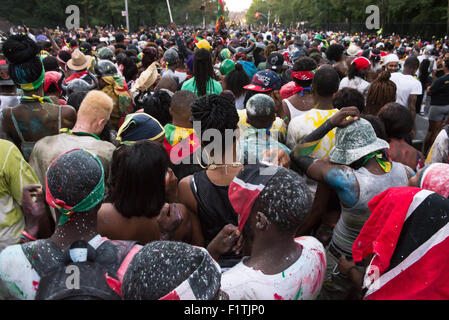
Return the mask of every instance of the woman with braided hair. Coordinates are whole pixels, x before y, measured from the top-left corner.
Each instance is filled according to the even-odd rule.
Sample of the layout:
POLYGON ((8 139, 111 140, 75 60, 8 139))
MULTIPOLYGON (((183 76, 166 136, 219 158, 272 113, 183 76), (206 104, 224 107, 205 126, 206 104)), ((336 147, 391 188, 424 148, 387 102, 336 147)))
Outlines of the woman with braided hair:
MULTIPOLYGON (((182 179, 178 186, 178 201, 183 204, 191 211, 197 215, 201 225, 206 247, 224 227, 229 224, 237 225, 238 221, 237 214, 229 202, 228 193, 229 185, 244 166, 237 159, 237 138, 234 134, 231 140, 225 131, 229 130, 235 134, 239 117, 235 107, 229 99, 218 95, 209 95, 199 99, 191 105, 192 119, 201 122, 201 128, 202 132, 201 139, 203 149, 202 153, 207 155, 207 159, 203 159, 208 165, 205 170, 197 172, 182 179), (216 129, 221 135, 213 135, 213 143, 210 143, 210 136, 206 130, 216 129), (221 144, 215 140, 220 141, 221 136, 221 144), (232 159, 228 156, 232 154, 232 159)), ((217 261, 223 269, 230 268, 240 261, 240 256, 230 250, 217 261)))
POLYGON ((195 51, 193 61, 193 77, 183 83, 181 90, 192 91, 200 97, 204 96, 208 94, 220 94, 222 91, 222 87, 220 83, 214 79, 214 71, 212 63, 212 59, 211 55, 209 51, 205 49, 199 49, 195 51))
POLYGON ((381 72, 376 80, 372 82, 368 91, 365 109, 364 112, 366 114, 377 115, 379 111, 382 107, 388 103, 396 101, 396 86, 394 82, 390 80, 391 73, 388 71, 381 72))
POLYGON ((12 108, 6 108, 2 109, 3 115, 3 127, 5 132, 21 150, 26 160, 28 160, 35 143, 46 136, 58 134, 60 128, 72 128, 76 120, 76 113, 75 109, 69 106, 58 106, 48 97, 44 97, 44 89, 45 71, 41 61, 38 56, 39 49, 35 42, 26 36, 22 35, 13 35, 3 45, 4 54, 10 63, 9 66, 9 73, 16 86, 24 91, 24 95, 21 97, 19 105, 12 108))

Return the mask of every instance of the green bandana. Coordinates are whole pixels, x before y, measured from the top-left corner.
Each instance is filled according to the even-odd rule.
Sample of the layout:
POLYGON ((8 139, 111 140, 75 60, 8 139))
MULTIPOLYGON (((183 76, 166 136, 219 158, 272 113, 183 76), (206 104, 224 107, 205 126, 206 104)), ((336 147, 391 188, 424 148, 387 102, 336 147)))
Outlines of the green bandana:
MULTIPOLYGON (((86 198, 77 204, 75 206, 71 207, 64 203, 64 201, 54 198, 47 186, 46 191, 46 199, 48 204, 53 207, 57 209, 62 214, 59 220, 59 226, 64 225, 69 219, 71 214, 75 212, 84 212, 88 211, 93 208, 99 203, 103 200, 105 187, 104 178, 104 171, 103 166, 97 156, 93 154, 87 150, 82 149, 92 155, 101 167, 101 179, 97 185, 86 198)), ((48 183, 46 180, 46 184, 48 187, 48 183)), ((55 162, 59 157, 54 160, 55 162)), ((48 166, 51 167, 52 165, 48 166)))
POLYGON ((377 162, 379 165, 383 170, 386 173, 390 172, 391 168, 391 163, 387 161, 383 161, 382 159, 383 157, 382 152, 377 151, 368 155, 363 162, 362 165, 363 166, 371 159, 375 157, 377 162))
POLYGON ((52 99, 46 96, 42 97, 37 95, 32 95, 31 97, 29 96, 22 96, 20 99, 20 103, 27 103, 38 102, 42 103, 46 102, 54 104, 52 103, 54 103, 52 99))

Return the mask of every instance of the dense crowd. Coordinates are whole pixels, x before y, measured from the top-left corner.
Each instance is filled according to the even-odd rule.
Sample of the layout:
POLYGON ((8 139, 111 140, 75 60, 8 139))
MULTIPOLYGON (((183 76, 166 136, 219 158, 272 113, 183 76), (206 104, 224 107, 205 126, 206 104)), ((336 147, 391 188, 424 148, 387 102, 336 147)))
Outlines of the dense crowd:
POLYGON ((0 299, 64 299, 187 300, 410 299, 448 299, 449 213, 449 43, 446 39, 310 31, 276 28, 251 29, 221 25, 215 30, 172 25, 164 27, 141 27, 138 32, 102 27, 72 30, 13 27, 0 43, 0 249, 0 299), (75 289, 67 284, 68 268, 75 266, 81 272, 75 289))

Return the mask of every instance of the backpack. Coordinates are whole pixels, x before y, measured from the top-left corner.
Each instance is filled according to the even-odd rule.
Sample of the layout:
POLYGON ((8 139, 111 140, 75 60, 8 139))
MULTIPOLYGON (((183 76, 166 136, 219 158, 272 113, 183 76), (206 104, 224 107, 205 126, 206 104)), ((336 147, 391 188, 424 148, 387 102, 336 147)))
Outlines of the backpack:
POLYGON ((121 300, 119 292, 111 287, 111 281, 115 284, 120 284, 117 273, 123 261, 134 246, 135 242, 123 241, 106 241, 95 250, 88 242, 80 240, 73 242, 71 246, 62 252, 51 240, 38 240, 33 247, 21 246, 36 272, 41 276, 35 298, 37 300, 121 300), (28 256, 29 251, 33 253, 33 257, 28 256))

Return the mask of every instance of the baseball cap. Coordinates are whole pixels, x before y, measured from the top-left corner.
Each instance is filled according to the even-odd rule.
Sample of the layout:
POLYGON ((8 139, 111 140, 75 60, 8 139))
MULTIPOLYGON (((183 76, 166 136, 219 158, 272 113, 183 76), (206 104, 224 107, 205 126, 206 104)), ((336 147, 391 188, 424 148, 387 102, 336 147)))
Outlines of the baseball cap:
POLYGON ((235 62, 229 59, 226 59, 221 63, 220 68, 220 73, 224 76, 225 76, 230 72, 235 69, 235 62))
POLYGON ((179 58, 178 52, 175 49, 171 48, 165 52, 163 57, 165 61, 168 65, 175 65, 179 58))
POLYGON ((370 66, 371 64, 371 63, 367 58, 363 57, 359 57, 355 59, 354 59, 352 63, 356 65, 356 69, 360 71, 370 66))
POLYGON ((269 55, 267 59, 267 69, 276 70, 281 70, 284 62, 284 58, 282 54, 278 53, 273 53, 269 55))
POLYGON ((223 60, 231 58, 231 53, 229 49, 225 48, 220 51, 220 58, 223 60))
POLYGON ((397 55, 395 54, 390 54, 386 56, 384 60, 384 65, 386 65, 392 62, 400 62, 400 61, 397 55))
POLYGON ((293 63, 301 57, 306 55, 304 51, 301 49, 300 49, 293 51, 293 52, 291 56, 291 60, 293 63))
POLYGON ((264 70, 258 72, 254 75, 250 84, 244 87, 244 89, 260 92, 268 92, 274 90, 280 90, 281 86, 281 80, 277 73, 271 70, 264 70))

